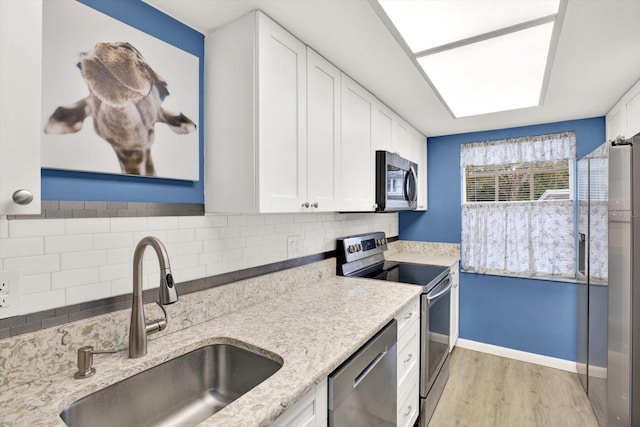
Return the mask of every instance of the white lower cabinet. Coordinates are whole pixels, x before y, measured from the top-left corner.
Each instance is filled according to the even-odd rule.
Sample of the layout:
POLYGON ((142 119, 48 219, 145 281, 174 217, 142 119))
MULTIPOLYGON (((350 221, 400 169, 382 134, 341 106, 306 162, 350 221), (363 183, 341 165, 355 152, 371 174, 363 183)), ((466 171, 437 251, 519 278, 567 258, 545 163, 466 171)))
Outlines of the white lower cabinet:
POLYGON ((397 425, 411 427, 419 415, 419 364, 420 346, 419 297, 417 297, 397 316, 398 328, 397 355, 397 425))
POLYGON ((317 384, 303 397, 272 423, 272 427, 326 427, 328 424, 328 389, 327 378, 317 384))
POLYGON ((455 345, 459 336, 459 294, 460 290, 459 283, 459 268, 458 261, 450 267, 452 284, 451 292, 450 325, 450 346, 449 351, 451 351, 455 345))

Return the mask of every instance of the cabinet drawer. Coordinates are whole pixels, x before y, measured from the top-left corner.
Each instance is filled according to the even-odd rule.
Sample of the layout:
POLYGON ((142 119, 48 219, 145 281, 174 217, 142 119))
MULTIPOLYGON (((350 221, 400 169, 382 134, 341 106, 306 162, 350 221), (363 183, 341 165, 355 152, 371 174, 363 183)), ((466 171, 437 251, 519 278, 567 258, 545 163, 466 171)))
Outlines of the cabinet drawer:
POLYGON ((413 323, 419 319, 420 313, 420 300, 417 296, 402 312, 400 312, 396 318, 397 320, 397 335, 400 339, 403 335, 413 323))
POLYGON ((416 367, 411 370, 411 376, 407 378, 413 381, 407 381, 408 387, 401 385, 398 391, 400 397, 398 405, 397 416, 397 425, 400 427, 411 427, 417 418, 419 410, 419 391, 418 386, 419 374, 417 364, 416 367))
POLYGON ((412 368, 417 365, 419 357, 419 324, 416 322, 412 322, 409 326, 410 328, 402 335, 398 341, 397 366, 397 376, 399 384, 403 382, 412 368))

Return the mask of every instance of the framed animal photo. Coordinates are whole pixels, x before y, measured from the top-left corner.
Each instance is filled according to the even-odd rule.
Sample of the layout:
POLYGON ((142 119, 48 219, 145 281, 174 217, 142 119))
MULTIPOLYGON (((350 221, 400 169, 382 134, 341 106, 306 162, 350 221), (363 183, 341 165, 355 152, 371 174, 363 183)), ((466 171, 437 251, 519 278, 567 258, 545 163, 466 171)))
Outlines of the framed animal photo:
POLYGON ((44 1, 43 18, 42 139, 41 156, 43 168, 145 176, 194 181, 199 180, 199 58, 73 0, 44 1))

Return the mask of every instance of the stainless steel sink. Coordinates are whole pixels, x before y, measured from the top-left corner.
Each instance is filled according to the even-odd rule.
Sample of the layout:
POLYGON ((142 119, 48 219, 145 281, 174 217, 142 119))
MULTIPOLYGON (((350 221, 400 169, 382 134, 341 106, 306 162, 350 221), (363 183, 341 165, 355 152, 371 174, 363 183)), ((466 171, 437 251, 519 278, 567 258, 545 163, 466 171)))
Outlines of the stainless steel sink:
POLYGON ((59 415, 68 426, 117 427, 164 426, 194 426, 217 412, 256 386, 279 370, 282 364, 250 351, 228 344, 214 344, 193 351, 142 372, 78 400, 63 410, 59 415))

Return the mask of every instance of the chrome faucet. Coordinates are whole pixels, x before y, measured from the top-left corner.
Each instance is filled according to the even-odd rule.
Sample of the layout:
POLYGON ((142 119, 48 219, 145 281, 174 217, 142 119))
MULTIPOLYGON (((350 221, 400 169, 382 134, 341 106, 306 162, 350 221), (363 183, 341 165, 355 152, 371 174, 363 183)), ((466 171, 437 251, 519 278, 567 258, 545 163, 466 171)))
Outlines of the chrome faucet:
POLYGON ((168 257, 166 249, 159 239, 155 237, 148 236, 143 238, 136 247, 134 252, 133 269, 133 298, 129 337, 129 358, 137 358, 147 355, 147 335, 163 330, 167 325, 167 313, 163 306, 174 303, 179 299, 172 276, 168 257), (144 252, 147 246, 152 247, 156 253, 160 264, 160 275, 159 298, 158 306, 162 309, 164 315, 163 319, 146 322, 144 314, 142 295, 142 262, 144 252))

